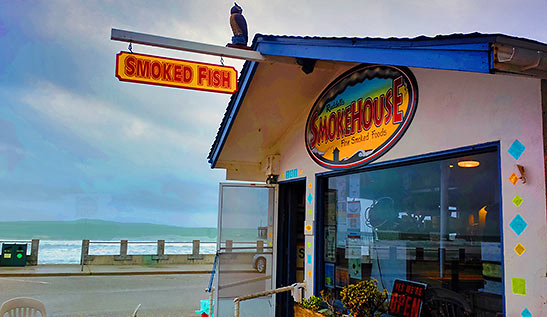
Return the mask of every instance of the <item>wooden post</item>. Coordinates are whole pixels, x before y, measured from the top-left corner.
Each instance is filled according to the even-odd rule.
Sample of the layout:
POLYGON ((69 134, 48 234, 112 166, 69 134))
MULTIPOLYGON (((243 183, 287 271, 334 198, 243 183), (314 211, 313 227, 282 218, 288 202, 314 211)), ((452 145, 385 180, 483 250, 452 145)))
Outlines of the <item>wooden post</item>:
POLYGON ((230 253, 231 251, 232 253, 233 244, 233 240, 226 240, 226 252, 230 253))
POLYGON ((88 240, 82 240, 81 257, 80 265, 85 265, 86 263, 86 257, 88 256, 89 252, 89 247, 90 241, 88 240))
POLYGON ((34 266, 38 264, 38 260, 39 244, 39 239, 32 239, 31 250, 31 254, 30 258, 29 265, 34 266))
POLYGON ((263 253, 264 251, 264 241, 260 240, 257 240, 257 253, 263 253))

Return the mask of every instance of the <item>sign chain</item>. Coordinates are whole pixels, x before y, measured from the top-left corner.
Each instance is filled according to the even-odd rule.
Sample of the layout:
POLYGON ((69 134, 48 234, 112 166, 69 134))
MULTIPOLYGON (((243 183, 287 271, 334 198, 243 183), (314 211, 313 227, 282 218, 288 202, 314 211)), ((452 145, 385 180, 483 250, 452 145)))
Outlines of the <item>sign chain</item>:
POLYGON ((132 48, 132 42, 130 42, 128 48, 128 50, 132 53, 133 53, 132 48))
POLYGON ((220 62, 223 67, 224 65, 224 63, 223 56, 220 57, 220 62))

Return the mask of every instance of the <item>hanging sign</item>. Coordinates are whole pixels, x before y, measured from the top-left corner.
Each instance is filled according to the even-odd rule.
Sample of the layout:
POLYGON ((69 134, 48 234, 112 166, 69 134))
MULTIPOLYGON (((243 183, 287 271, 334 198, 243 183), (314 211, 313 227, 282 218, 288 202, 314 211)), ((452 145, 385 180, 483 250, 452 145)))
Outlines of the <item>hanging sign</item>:
POLYGON ((425 291, 427 285, 425 284, 404 280, 395 279, 394 283, 388 311, 391 316, 408 317, 416 317, 420 316, 420 312, 425 291))
POLYGON ((116 55, 116 77, 121 81, 131 82, 155 85, 198 90, 232 94, 237 91, 237 71, 232 67, 181 60, 126 52, 121 52, 116 55))
POLYGON ((418 93, 416 82, 413 75, 407 68, 394 66, 364 65, 352 69, 339 77, 324 90, 313 106, 307 120, 305 138, 307 149, 310 155, 318 164, 328 168, 348 168, 369 163, 386 153, 402 136, 411 122, 416 110, 418 93))

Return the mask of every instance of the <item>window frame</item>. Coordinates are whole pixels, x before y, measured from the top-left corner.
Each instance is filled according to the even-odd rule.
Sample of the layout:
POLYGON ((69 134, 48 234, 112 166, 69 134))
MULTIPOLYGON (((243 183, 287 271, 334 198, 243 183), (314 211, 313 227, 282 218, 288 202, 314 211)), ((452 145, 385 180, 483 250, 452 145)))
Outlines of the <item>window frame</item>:
MULTIPOLYGON (((324 255, 324 215, 325 199, 324 194, 328 186, 328 178, 366 172, 437 161, 463 156, 486 153, 493 153, 497 155, 498 163, 498 187, 500 202, 503 202, 502 190, 501 171, 500 142, 496 141, 453 149, 396 159, 383 162, 379 162, 345 170, 334 170, 315 174, 316 184, 315 224, 318 229, 315 233, 315 245, 314 256, 315 260, 314 273, 314 285, 313 294, 317 296, 324 287, 324 268, 325 264, 324 255)), ((506 308, 505 289, 504 237, 503 232, 503 203, 500 203, 499 211, 500 223, 501 260, 502 292, 502 309, 505 315, 506 308)))

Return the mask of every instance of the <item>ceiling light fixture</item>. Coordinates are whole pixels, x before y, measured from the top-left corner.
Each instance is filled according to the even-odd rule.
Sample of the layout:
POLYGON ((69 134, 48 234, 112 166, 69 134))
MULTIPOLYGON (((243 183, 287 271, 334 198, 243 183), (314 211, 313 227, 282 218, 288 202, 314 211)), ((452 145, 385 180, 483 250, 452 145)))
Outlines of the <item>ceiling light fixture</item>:
POLYGON ((480 163, 479 161, 471 160, 463 160, 465 161, 460 161, 456 164, 460 167, 465 168, 472 168, 477 167, 481 164, 480 163))

